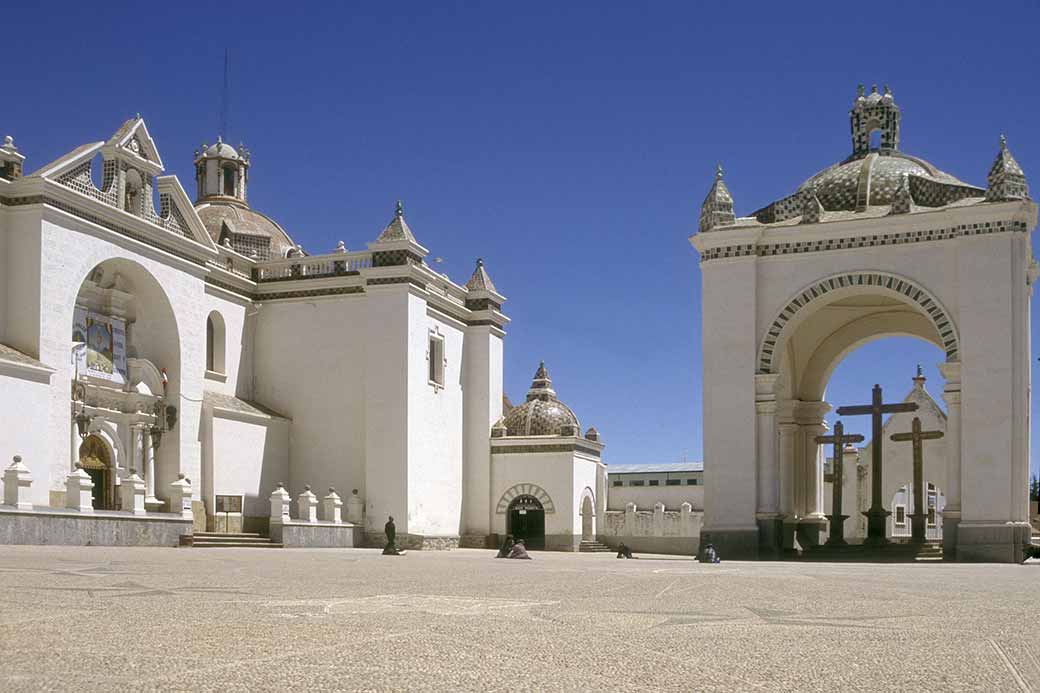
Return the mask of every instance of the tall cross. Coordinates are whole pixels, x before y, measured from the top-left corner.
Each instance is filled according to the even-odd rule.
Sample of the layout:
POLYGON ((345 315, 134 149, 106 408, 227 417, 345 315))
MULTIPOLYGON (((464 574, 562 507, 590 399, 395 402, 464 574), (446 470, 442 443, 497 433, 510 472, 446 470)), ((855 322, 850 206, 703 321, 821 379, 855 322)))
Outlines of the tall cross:
POLYGON ((882 507, 882 418, 884 414, 917 411, 918 404, 910 402, 890 404, 883 404, 881 385, 875 384, 872 390, 872 403, 868 405, 859 405, 839 407, 835 412, 841 416, 870 415, 872 419, 872 434, 871 438, 872 458, 872 498, 871 507, 865 514, 868 520, 868 533, 865 543, 875 545, 883 545, 887 543, 886 534, 886 518, 890 513, 882 507))
POLYGON ((912 539, 913 543, 923 543, 926 538, 926 524, 927 512, 923 512, 924 508, 923 495, 923 441, 942 438, 945 434, 940 430, 928 431, 922 431, 920 418, 915 416, 912 423, 912 431, 908 433, 898 433, 890 436, 891 440, 897 442, 912 442, 913 452, 914 512, 911 516, 912 539))
POLYGON ((832 546, 846 544, 843 533, 844 521, 850 516, 842 514, 844 467, 843 458, 845 445, 849 443, 862 442, 865 438, 859 434, 845 435, 843 424, 840 420, 835 423, 832 436, 817 436, 814 441, 821 444, 828 443, 833 443, 832 503, 832 513, 830 517, 830 533, 825 545, 832 546))

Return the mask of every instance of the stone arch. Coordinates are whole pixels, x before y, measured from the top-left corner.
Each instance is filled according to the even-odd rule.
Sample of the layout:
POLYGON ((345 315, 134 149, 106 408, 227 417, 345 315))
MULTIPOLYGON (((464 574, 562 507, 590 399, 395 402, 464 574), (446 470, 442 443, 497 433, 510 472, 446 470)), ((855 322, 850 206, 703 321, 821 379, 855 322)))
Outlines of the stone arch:
POLYGON ((578 504, 579 512, 582 522, 582 532, 581 537, 582 541, 591 541, 595 540, 596 534, 596 527, 595 496, 591 488, 585 487, 580 495, 578 504))
POLYGON ((129 459, 116 425, 109 421, 99 417, 94 417, 88 428, 88 434, 95 436, 107 445, 109 456, 113 469, 126 466, 125 462, 129 459))
POLYGON ((913 280, 888 272, 871 270, 835 274, 815 282, 790 299, 769 327, 759 349, 757 365, 757 372, 761 374, 776 373, 779 366, 778 353, 791 332, 791 328, 811 313, 805 309, 823 297, 840 291, 852 294, 858 289, 866 289, 895 296, 919 310, 932 322, 941 341, 947 361, 957 361, 959 356, 959 341, 955 325, 945 308, 933 295, 913 280))
POLYGON ((546 514, 555 513, 555 508, 552 500, 548 493, 538 485, 529 483, 520 483, 511 487, 505 491, 498 502, 496 509, 496 514, 505 514, 508 510, 510 504, 515 497, 522 495, 529 495, 535 498, 541 503, 546 514))

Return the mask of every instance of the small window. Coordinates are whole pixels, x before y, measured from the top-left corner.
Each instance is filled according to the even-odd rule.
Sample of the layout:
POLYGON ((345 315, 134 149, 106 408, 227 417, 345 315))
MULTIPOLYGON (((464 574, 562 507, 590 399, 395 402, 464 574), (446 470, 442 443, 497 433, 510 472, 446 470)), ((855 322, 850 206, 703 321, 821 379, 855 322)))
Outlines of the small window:
POLYGON ((934 506, 929 506, 927 513, 927 526, 932 527, 936 527, 936 510, 934 506))
POLYGON ((642 480, 633 480, 629 482, 630 487, 631 486, 644 486, 644 481, 642 480))
POLYGON ((698 479, 694 478, 689 478, 691 479, 687 479, 687 485, 695 486, 699 484, 698 479))
POLYGON ((223 195, 230 196, 235 196, 236 194, 235 186, 236 178, 236 172, 234 168, 226 165, 223 169, 223 195))
POLYGON ((666 482, 666 486, 676 486, 681 485, 681 480, 679 479, 667 479, 666 482))
POLYGON ((429 341, 429 349, 428 353, 429 365, 429 382, 438 387, 444 387, 444 341, 442 336, 431 334, 429 341))
POLYGON ((649 486, 658 486, 659 484, 659 480, 655 479, 651 479, 653 480, 649 480, 649 486))
POLYGON ((225 374, 225 350, 226 334, 224 321, 219 311, 212 311, 207 318, 206 329, 206 371, 214 373, 225 374))
POLYGON ((906 525, 906 511, 905 506, 901 505, 894 506, 895 516, 894 522, 896 526, 902 527, 906 525))
POLYGON ((613 481, 612 482, 612 486, 615 487, 622 487, 624 483, 622 480, 615 480, 613 481))

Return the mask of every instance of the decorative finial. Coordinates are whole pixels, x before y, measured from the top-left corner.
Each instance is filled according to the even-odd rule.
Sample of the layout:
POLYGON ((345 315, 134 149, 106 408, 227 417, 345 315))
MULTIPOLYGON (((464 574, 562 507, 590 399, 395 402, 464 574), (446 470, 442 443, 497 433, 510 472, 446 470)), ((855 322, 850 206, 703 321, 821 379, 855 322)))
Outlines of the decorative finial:
POLYGON ((347 251, 344 241, 341 240, 337 242, 336 251, 338 253, 346 253, 347 251))
POLYGON ((875 84, 873 84, 871 89, 871 93, 873 94, 878 92, 877 85, 875 84))
POLYGON ((717 162, 716 166, 715 179, 717 180, 721 180, 723 176, 723 168, 721 162, 717 162))
POLYGON ((857 97, 861 99, 864 95, 864 85, 862 84, 858 84, 857 87, 857 97))
POLYGON ((14 148, 13 141, 13 137, 9 135, 4 137, 4 141, 3 148, 14 148))
POLYGON ((218 145, 223 143, 222 139, 222 135, 219 135, 218 133, 217 143, 218 145))
POLYGON ((1006 150, 1007 148, 1007 140, 1006 135, 1002 133, 999 138, 1001 151, 1002 150, 1006 150))
POLYGON ((136 119, 139 120, 141 119, 141 115, 140 112, 137 112, 135 116, 136 119))
POLYGON ((483 267, 484 265, 482 258, 477 258, 476 263, 476 265, 479 269, 479 267, 483 267))
POLYGON ((923 377, 923 370, 921 364, 917 364, 916 369, 916 374, 918 378, 923 377))
POLYGON ((311 490, 311 486, 309 485, 305 485, 305 491, 309 492, 311 490))
POLYGON ((885 95, 891 95, 891 91, 888 85, 886 85, 888 84, 884 85, 883 90, 885 95))
POLYGON ((397 200, 396 204, 395 215, 397 217, 403 216, 403 204, 401 200, 397 200))
POLYGON ((334 493, 336 492, 334 487, 330 485, 329 490, 329 494, 334 493))

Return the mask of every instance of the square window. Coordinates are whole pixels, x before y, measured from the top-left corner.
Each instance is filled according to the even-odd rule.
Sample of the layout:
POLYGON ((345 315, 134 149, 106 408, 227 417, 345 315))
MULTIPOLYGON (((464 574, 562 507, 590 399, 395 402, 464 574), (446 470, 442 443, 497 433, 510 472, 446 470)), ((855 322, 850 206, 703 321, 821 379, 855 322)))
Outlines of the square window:
POLYGON ((444 387, 444 338, 438 335, 431 334, 429 339, 428 360, 428 364, 429 382, 438 387, 444 387))
POLYGON ((620 480, 615 480, 612 482, 612 486, 616 487, 620 487, 623 486, 624 482, 620 480))
POLYGON ((691 479, 687 479, 687 485, 690 485, 695 486, 699 484, 698 479, 694 478, 689 478, 691 479))
POLYGON ((681 484, 681 480, 679 479, 667 479, 666 481, 666 485, 669 486, 676 486, 681 484))
POLYGON ((629 482, 630 487, 631 486, 644 486, 644 481, 642 480, 634 480, 629 482))
POLYGON ((655 480, 649 480, 649 486, 658 486, 659 484, 659 480, 653 479, 655 480))

